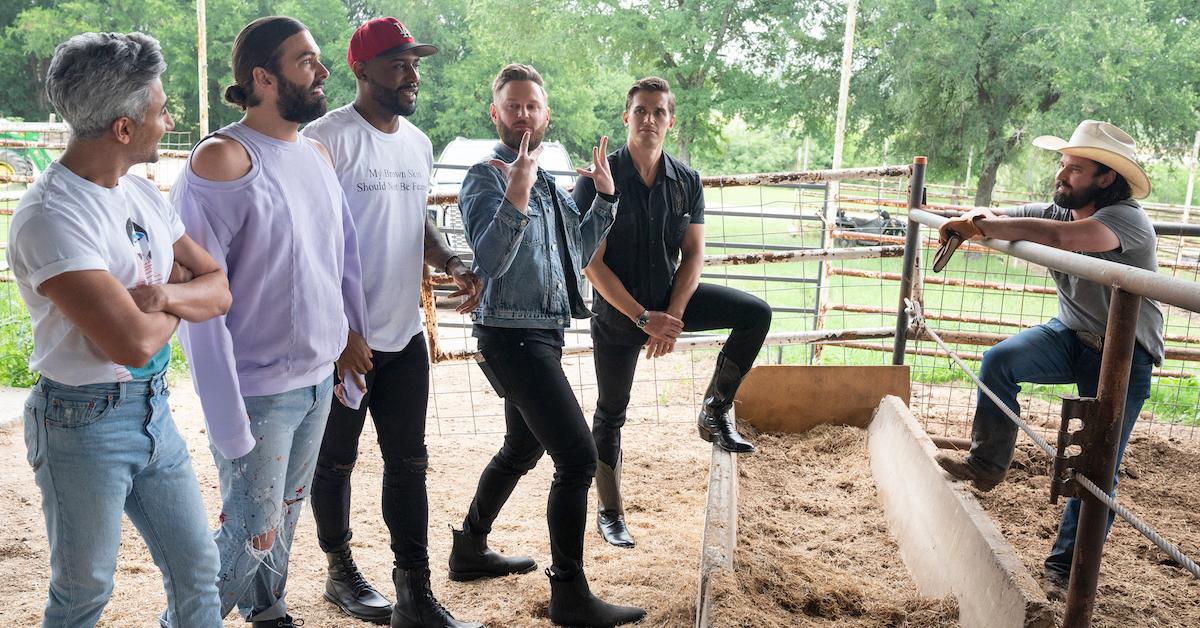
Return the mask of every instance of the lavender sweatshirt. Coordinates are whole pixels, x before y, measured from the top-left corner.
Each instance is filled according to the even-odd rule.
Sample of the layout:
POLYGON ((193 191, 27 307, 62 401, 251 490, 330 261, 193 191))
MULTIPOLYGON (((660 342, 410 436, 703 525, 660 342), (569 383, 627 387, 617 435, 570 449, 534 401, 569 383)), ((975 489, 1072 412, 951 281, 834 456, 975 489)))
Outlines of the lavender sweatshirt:
POLYGON ((347 327, 366 337, 366 309, 353 220, 337 177, 312 140, 302 136, 294 143, 266 136, 238 122, 215 132, 238 141, 247 151, 253 165, 248 173, 235 181, 219 182, 202 179, 192 171, 190 161, 174 186, 171 197, 190 237, 206 249, 227 273, 234 302, 227 314, 201 323, 183 323, 178 333, 191 366, 195 388, 200 397, 212 445, 228 460, 246 455, 255 445, 242 396, 271 395, 318 384, 332 374, 334 362, 346 344, 347 327))

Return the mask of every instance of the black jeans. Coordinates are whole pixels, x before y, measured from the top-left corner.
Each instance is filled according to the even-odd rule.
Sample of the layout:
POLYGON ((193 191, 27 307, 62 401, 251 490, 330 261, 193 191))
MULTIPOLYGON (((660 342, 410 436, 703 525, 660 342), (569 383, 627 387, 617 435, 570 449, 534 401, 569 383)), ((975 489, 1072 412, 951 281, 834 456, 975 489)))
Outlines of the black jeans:
POLYGON ((428 567, 428 500, 426 488, 427 452, 425 444, 425 431, 430 365, 424 334, 420 332, 399 352, 373 351, 373 369, 365 375, 368 390, 358 410, 349 409, 334 398, 315 470, 311 497, 319 544, 326 553, 347 544, 352 536, 349 521, 351 494, 351 476, 358 454, 358 444, 368 409, 373 419, 384 464, 382 499, 383 519, 388 528, 396 566, 405 569, 428 567))
MULTIPOLYGON (((684 312, 683 319, 685 331, 696 331, 732 328, 732 332, 722 350, 728 358, 739 366, 743 374, 750 370, 770 327, 772 313, 768 304, 755 296, 730 288, 718 285, 700 284, 684 312)), ((598 397, 592 430, 600 461, 615 467, 620 450, 620 430, 624 424, 639 354, 643 347, 638 345, 618 345, 596 341, 593 354, 598 387, 598 397)))
POLYGON ((504 397, 506 432, 502 446, 484 469, 464 524, 464 531, 474 535, 488 535, 496 517, 522 476, 535 467, 542 454, 548 452, 556 468, 549 493, 547 511, 553 566, 561 573, 574 573, 582 568, 583 543, 587 506, 587 496, 596 468, 596 450, 578 402, 561 366, 561 346, 539 340, 542 336, 519 329, 489 328, 488 335, 480 337, 478 345, 484 359, 483 368, 499 395, 504 397))

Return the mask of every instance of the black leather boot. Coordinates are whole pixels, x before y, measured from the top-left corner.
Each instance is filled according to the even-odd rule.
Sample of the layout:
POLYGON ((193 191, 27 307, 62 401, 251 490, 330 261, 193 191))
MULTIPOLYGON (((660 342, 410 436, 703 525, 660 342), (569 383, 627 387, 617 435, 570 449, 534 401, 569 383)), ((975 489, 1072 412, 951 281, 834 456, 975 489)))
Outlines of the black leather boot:
POLYGON ((570 575, 558 574, 549 569, 545 571, 550 580, 551 596, 549 607, 549 617, 554 624, 579 628, 607 628, 639 621, 645 617, 645 611, 639 608, 613 605, 605 602, 592 595, 585 576, 582 570, 570 575))
POLYGON ((328 564, 328 576, 325 589, 324 597, 337 606, 347 615, 362 620, 385 625, 391 616, 391 604, 386 598, 367 582, 353 560, 350 549, 346 546, 343 550, 326 553, 328 564))
POLYGON ((279 618, 267 620, 259 620, 251 622, 252 628, 298 628, 304 625, 304 620, 299 618, 294 618, 287 614, 284 618, 279 618))
POLYGON ((507 557, 488 548, 486 535, 478 536, 451 528, 453 536, 452 549, 449 558, 449 578, 454 581, 468 581, 485 578, 527 573, 536 569, 536 563, 531 557, 507 557))
POLYGON ((701 438, 709 442, 714 442, 723 449, 732 453, 752 453, 756 451, 754 446, 742 438, 730 423, 728 413, 733 404, 734 397, 742 378, 740 367, 722 352, 718 354, 715 371, 705 394, 703 406, 698 417, 698 428, 701 438))
POLYGON ((598 463, 595 478, 598 500, 597 528, 603 539, 614 546, 630 548, 635 547, 635 542, 628 529, 625 522, 620 486, 623 453, 619 452, 615 467, 611 467, 603 462, 598 463))
POLYGON ((424 568, 407 570, 397 568, 392 571, 396 592, 396 602, 392 607, 390 628, 483 628, 483 623, 458 621, 435 599, 430 586, 430 571, 424 568))

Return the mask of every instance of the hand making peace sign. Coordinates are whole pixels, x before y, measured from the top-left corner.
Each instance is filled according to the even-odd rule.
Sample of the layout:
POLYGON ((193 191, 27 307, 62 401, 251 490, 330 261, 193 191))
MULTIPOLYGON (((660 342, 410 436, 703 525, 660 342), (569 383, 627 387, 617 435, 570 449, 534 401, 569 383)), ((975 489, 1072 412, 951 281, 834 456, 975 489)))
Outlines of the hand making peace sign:
POLYGON ((589 169, 576 168, 576 172, 581 176, 592 179, 597 192, 610 195, 615 194, 615 186, 607 158, 607 150, 608 136, 602 136, 598 147, 594 146, 592 150, 593 162, 589 169))

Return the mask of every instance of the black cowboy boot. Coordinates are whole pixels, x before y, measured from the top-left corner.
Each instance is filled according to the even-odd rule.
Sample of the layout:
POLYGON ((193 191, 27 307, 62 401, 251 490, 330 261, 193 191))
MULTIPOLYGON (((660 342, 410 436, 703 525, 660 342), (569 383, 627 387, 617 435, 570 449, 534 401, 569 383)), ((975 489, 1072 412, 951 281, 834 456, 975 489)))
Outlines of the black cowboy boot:
POLYGON ((615 546, 631 548, 635 546, 635 542, 626 526, 620 489, 622 462, 622 452, 618 451, 616 464, 613 468, 603 462, 598 462, 595 478, 598 500, 597 528, 603 539, 608 543, 615 546))
POLYGON ((519 557, 509 558, 488 548, 486 535, 478 536, 462 531, 451 529, 453 534, 452 549, 449 558, 449 579, 456 581, 468 581, 485 578, 527 573, 536 569, 536 562, 530 557, 519 557))
POLYGON ((407 569, 395 568, 392 573, 396 591, 396 602, 392 607, 390 628, 483 628, 483 623, 458 621, 435 599, 430 586, 430 572, 427 568, 407 569))
POLYGON ((714 442, 723 449, 732 453, 752 453, 756 451, 754 446, 742 438, 730 423, 728 413, 733 404, 734 396, 741 382, 742 374, 739 366, 731 360, 722 352, 718 354, 715 371, 705 394, 703 406, 698 416, 698 428, 701 438, 709 442, 714 442))
POLYGON ((350 616, 362 620, 380 624, 386 624, 391 616, 391 604, 386 598, 367 582, 353 560, 350 548, 347 546, 340 550, 326 553, 328 564, 328 575, 324 597, 350 616))
POLYGON ((591 593, 585 576, 582 570, 569 576, 556 573, 549 569, 545 571, 550 580, 551 596, 549 607, 549 616, 553 624, 583 628, 607 628, 639 621, 645 617, 645 611, 639 608, 620 606, 607 603, 597 598, 591 593))

